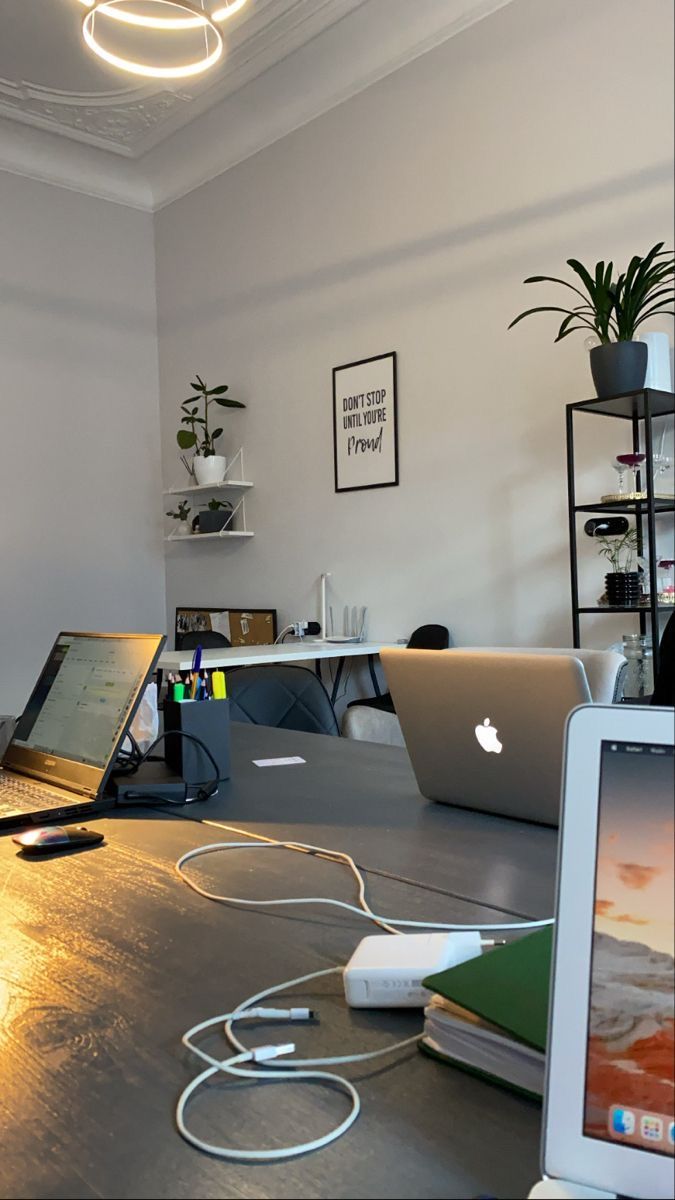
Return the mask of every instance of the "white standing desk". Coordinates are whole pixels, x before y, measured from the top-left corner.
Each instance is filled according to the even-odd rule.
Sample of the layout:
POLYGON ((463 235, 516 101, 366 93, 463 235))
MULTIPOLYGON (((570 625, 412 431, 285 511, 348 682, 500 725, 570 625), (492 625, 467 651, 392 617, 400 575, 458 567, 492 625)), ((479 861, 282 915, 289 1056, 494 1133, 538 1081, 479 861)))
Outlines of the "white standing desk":
MULTIPOLYGON (((343 643, 320 640, 303 639, 302 641, 271 645, 226 647, 203 650, 200 668, 205 670, 254 665, 314 661, 317 673, 321 678, 320 665, 323 659, 338 659, 338 669, 331 690, 331 699, 334 703, 337 696, 345 659, 357 657, 367 657, 375 694, 381 695, 373 661, 383 647, 397 644, 390 642, 353 642, 343 643)), ((158 662, 158 671, 177 672, 191 670, 194 651, 163 651, 158 662)))

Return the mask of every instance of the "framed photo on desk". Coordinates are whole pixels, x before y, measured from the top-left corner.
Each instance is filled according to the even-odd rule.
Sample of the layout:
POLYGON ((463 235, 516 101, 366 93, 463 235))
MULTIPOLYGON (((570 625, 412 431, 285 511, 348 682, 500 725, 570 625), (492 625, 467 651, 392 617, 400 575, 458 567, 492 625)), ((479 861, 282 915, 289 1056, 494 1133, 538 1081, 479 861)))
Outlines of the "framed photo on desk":
POLYGON ((188 607, 178 606, 175 615, 175 647, 180 650, 182 637, 188 633, 217 632, 226 637, 232 646, 270 645, 274 643, 277 635, 277 614, 275 609, 231 609, 204 607, 188 607))

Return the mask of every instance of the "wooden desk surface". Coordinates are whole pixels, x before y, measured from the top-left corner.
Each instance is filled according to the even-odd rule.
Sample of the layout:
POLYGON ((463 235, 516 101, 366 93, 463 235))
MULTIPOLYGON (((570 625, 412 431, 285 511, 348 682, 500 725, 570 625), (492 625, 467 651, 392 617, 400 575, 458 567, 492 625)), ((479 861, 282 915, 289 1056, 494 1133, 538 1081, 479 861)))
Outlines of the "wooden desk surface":
MULTIPOLYGON (((370 924, 335 910, 262 912, 216 905, 192 893, 177 879, 172 866, 184 849, 229 836, 193 822, 199 816, 351 850, 364 865, 403 875, 464 899, 368 873, 369 896, 375 908, 397 916, 465 921, 500 920, 498 907, 543 917, 552 905, 555 844, 554 831, 432 805, 418 797, 404 751, 241 725, 234 730, 234 776, 219 798, 185 815, 122 811, 89 823, 106 833, 104 846, 44 861, 21 859, 8 836, 0 837, 0 1012, 0 1130, 0 1194, 4 1197, 415 1197, 524 1196, 538 1174, 539 1106, 412 1052, 345 1070, 358 1082, 364 1108, 356 1126, 336 1144, 314 1155, 271 1166, 249 1166, 212 1159, 188 1146, 174 1131, 175 1098, 197 1068, 179 1042, 189 1024, 229 1009, 261 987, 345 961, 370 924), (251 758, 298 753, 308 758, 305 767, 259 769, 251 758)), ((194 1119, 202 1135, 243 1145, 280 1145, 328 1128, 345 1111, 343 1098, 320 1086, 220 1083, 195 1103, 194 1119)), ((194 867, 215 885, 246 896, 320 894, 352 899, 352 883, 341 868, 278 851, 241 851, 194 867)), ((374 1048, 410 1035, 420 1024, 419 1012, 354 1012, 345 1007, 338 976, 310 985, 311 1005, 321 1012, 320 1026, 293 1030, 299 1049, 310 1054, 374 1048)), ((248 1034, 251 1044, 277 1036, 268 1028, 248 1034)))

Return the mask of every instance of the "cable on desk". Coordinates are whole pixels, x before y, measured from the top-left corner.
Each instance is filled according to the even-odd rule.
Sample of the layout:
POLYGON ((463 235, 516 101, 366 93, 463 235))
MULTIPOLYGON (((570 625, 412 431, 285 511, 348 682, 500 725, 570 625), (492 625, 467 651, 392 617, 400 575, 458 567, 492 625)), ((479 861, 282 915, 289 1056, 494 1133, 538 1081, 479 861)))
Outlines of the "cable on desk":
MULTIPOLYGON (((355 861, 357 869, 367 875, 373 875, 401 883, 408 886, 443 896, 476 906, 486 908, 528 921, 535 920, 530 914, 507 908, 494 902, 481 902, 470 896, 442 887, 382 869, 355 861)), ((183 819, 250 838, 256 841, 266 840, 263 835, 240 828, 226 825, 214 819, 198 817, 191 814, 180 813, 175 814, 183 819)), ((495 929, 506 927, 495 925, 495 929)))
POLYGON ((189 802, 206 801, 218 791, 220 781, 218 764, 209 748, 202 739, 183 730, 166 730, 155 739, 143 754, 131 734, 132 752, 128 754, 128 762, 117 771, 118 775, 133 776, 146 761, 163 761, 152 753, 158 745, 169 737, 177 736, 198 746, 206 756, 214 771, 214 775, 207 785, 198 787, 198 791, 191 798, 188 794, 189 783, 185 780, 185 793, 182 799, 176 800, 166 796, 160 797, 153 793, 135 792, 127 792, 125 799, 115 801, 118 807, 134 807, 139 804, 158 805, 181 806, 189 802))
MULTIPOLYGON (((344 1077, 313 1068, 366 1061, 415 1044, 421 1039, 421 1033, 378 1051, 311 1059, 288 1059, 295 1049, 294 1044, 266 1045, 248 1050, 232 1031, 236 1020, 267 1015, 274 1019, 310 1019, 313 1014, 307 1009, 267 1010, 257 1007, 262 1000, 288 988, 331 974, 343 974, 344 967, 335 966, 265 989, 246 1000, 230 1013, 211 1018, 195 1026, 184 1035, 182 1042, 208 1065, 183 1091, 177 1103, 176 1122, 180 1134, 197 1148, 220 1157, 239 1161, 266 1162, 277 1161, 322 1148, 341 1137, 359 1116, 360 1100, 357 1089, 344 1077), (294 1081, 299 1082, 323 1081, 333 1083, 350 1097, 352 1105, 349 1115, 329 1133, 317 1139, 274 1150, 241 1149, 204 1142, 188 1129, 185 1119, 186 1108, 193 1094, 213 1076, 220 1072, 262 1082, 294 1081), (236 1053, 223 1060, 216 1059, 198 1048, 192 1040, 199 1032, 223 1023, 225 1036, 236 1053), (268 1068, 255 1069, 243 1063, 269 1064, 268 1068), (282 1056, 286 1058, 281 1070, 273 1060, 282 1056)), ((208 819, 199 822, 250 839, 245 842, 217 843, 195 848, 183 854, 175 864, 176 873, 189 887, 203 897, 223 903, 253 907, 269 907, 314 904, 331 905, 370 920, 390 934, 401 935, 402 927, 417 929, 489 931, 534 928, 554 924, 552 919, 522 921, 517 923, 455 924, 415 921, 382 916, 374 912, 367 900, 365 879, 354 859, 347 853, 304 843, 274 839, 208 819), (315 897, 257 900, 222 895, 208 891, 185 873, 186 863, 202 856, 240 848, 281 849, 307 854, 348 867, 358 886, 358 906, 330 897, 315 897)))
POLYGON ((365 881, 353 858, 347 853, 304 843, 274 839, 206 819, 203 823, 249 838, 254 844, 238 842, 215 843, 192 849, 180 857, 175 866, 178 875, 189 887, 205 898, 222 903, 252 907, 272 907, 314 904, 334 906, 370 920, 390 934, 400 934, 403 929, 423 929, 453 931, 469 929, 482 932, 516 930, 548 926, 554 923, 553 918, 509 922, 479 923, 451 923, 416 921, 376 914, 367 902, 365 881), (311 855, 344 865, 352 872, 358 884, 358 907, 332 897, 307 897, 261 900, 255 900, 209 892, 185 874, 183 868, 190 860, 206 855, 239 848, 254 849, 257 842, 259 849, 285 849, 311 855))
POLYGON ((354 1085, 344 1077, 331 1072, 305 1069, 372 1060, 417 1043, 422 1034, 397 1042, 379 1050, 358 1054, 310 1059, 288 1059, 278 1064, 273 1060, 293 1053, 295 1044, 267 1045, 247 1049, 233 1033, 233 1022, 245 1019, 283 1020, 300 1021, 314 1019, 315 1013, 308 1008, 270 1009, 258 1007, 260 1001, 293 987, 327 975, 342 974, 343 967, 333 967, 308 974, 264 990, 244 1001, 234 1010, 199 1023, 183 1035, 182 1042, 193 1053, 208 1065, 182 1092, 176 1107, 176 1122, 179 1131, 184 1138, 199 1149, 219 1157, 240 1161, 257 1162, 278 1161, 325 1147, 339 1138, 352 1126, 360 1111, 360 1097, 354 1085), (352 1102, 348 1116, 327 1134, 312 1140, 286 1147, 267 1150, 243 1149, 207 1143, 190 1131, 186 1123, 186 1109, 191 1098, 200 1087, 218 1073, 254 1080, 260 1083, 293 1082, 329 1082, 345 1092, 352 1102), (227 1040, 237 1053, 221 1061, 196 1046, 194 1039, 199 1033, 216 1025, 222 1025, 227 1040), (263 1064, 261 1069, 243 1068, 242 1063, 263 1064))

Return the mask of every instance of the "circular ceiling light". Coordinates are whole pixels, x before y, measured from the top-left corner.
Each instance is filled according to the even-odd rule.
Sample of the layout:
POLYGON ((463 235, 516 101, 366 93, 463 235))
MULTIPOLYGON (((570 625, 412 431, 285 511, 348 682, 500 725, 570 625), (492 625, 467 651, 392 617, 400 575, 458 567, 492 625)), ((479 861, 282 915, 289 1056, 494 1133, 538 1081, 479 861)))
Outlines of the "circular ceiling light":
MULTIPOLYGON (((232 16, 247 4, 248 0, 226 0, 225 4, 220 4, 210 17, 203 11, 198 11, 198 15, 182 17, 153 17, 120 9, 114 6, 117 0, 107 0, 96 7, 102 15, 126 24, 165 31, 177 31, 201 27, 209 24, 209 20, 220 22, 232 16)), ((82 4, 91 9, 96 5, 96 0, 79 0, 82 4)), ((155 0, 159 3, 168 3, 170 0, 155 0)))
POLYGON ((185 78, 200 74, 212 67, 222 57, 224 45, 222 36, 212 17, 190 0, 145 0, 145 3, 152 3, 179 10, 189 15, 179 18, 153 18, 119 10, 117 5, 128 4, 129 0, 83 0, 89 8, 83 19, 82 30, 84 41, 96 55, 114 67, 132 74, 145 77, 162 79, 185 78), (97 13, 110 18, 114 14, 126 24, 140 24, 147 28, 159 28, 169 30, 204 27, 206 53, 201 59, 172 66, 156 66, 121 57, 105 48, 95 35, 95 24, 97 13), (215 47, 209 51, 208 44, 209 33, 215 40, 215 47))

